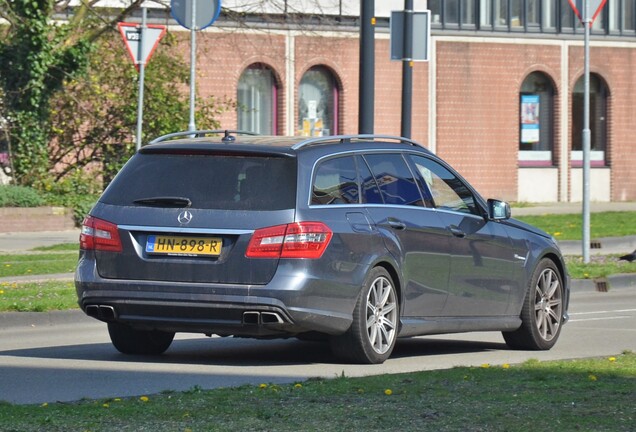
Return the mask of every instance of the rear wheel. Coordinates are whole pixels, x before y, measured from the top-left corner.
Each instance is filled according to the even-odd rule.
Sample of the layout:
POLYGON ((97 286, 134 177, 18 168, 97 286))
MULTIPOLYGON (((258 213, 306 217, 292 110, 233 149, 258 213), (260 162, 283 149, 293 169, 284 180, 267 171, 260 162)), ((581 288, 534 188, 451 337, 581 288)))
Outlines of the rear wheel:
POLYGON ((124 354, 139 355, 157 355, 161 354, 167 350, 172 342, 175 334, 170 332, 166 332, 157 330, 139 330, 123 324, 110 322, 108 325, 108 329, 111 340, 116 349, 124 354))
POLYGON ((362 292, 354 309, 352 325, 345 334, 330 339, 332 351, 339 357, 351 362, 372 364, 381 363, 388 359, 394 347, 397 338, 399 315, 399 305, 396 289, 391 277, 384 268, 376 267, 371 272, 367 278, 362 292))
POLYGON ((546 258, 541 261, 535 270, 521 312, 522 325, 518 330, 511 332, 503 332, 503 336, 509 347, 516 349, 539 350, 548 350, 555 344, 559 336, 563 319, 563 303, 564 289, 561 276, 553 261, 546 258))

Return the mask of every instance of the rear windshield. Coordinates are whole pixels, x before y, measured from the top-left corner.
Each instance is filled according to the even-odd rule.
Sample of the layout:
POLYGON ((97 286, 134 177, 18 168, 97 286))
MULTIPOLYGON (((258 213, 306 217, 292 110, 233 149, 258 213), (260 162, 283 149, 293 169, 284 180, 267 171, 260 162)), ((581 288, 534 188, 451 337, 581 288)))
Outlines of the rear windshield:
POLYGON ((296 159, 288 157, 219 155, 153 154, 137 154, 128 162, 105 191, 100 201, 107 204, 127 206, 135 205, 153 198, 166 198, 175 197, 191 200, 191 208, 234 210, 279 210, 295 208, 296 182, 296 159))

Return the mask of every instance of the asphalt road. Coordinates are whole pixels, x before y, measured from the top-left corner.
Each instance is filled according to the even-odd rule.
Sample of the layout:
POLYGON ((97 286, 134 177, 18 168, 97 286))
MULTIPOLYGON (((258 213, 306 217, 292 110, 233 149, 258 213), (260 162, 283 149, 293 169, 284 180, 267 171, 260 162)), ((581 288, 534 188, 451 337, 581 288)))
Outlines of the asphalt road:
POLYGON ((357 365, 341 364, 331 355, 327 345, 315 342, 302 342, 295 339, 263 341, 227 338, 208 338, 190 335, 179 335, 171 347, 163 356, 151 358, 121 355, 111 346, 105 324, 76 313, 54 316, 49 323, 29 325, 28 321, 0 327, 0 400, 22 404, 134 396, 152 394, 167 390, 185 390, 198 386, 205 389, 249 384, 294 382, 312 377, 358 376, 449 368, 455 366, 477 366, 484 364, 520 363, 528 359, 550 360, 615 355, 627 349, 636 351, 636 289, 626 288, 603 293, 588 291, 573 293, 570 322, 564 327, 560 340, 550 352, 511 351, 506 348, 500 333, 479 333, 413 338, 399 341, 392 357, 382 365, 357 365))

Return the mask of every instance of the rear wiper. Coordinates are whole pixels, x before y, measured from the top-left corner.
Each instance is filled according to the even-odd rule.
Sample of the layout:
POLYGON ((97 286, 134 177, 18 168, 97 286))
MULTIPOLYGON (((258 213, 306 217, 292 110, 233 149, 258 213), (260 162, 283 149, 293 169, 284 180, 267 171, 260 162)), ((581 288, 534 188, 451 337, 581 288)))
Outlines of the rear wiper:
POLYGON ((175 197, 167 196, 165 197, 153 197, 137 199, 133 201, 133 203, 143 205, 161 207, 174 207, 179 208, 186 207, 190 207, 192 203, 189 198, 181 197, 175 197))

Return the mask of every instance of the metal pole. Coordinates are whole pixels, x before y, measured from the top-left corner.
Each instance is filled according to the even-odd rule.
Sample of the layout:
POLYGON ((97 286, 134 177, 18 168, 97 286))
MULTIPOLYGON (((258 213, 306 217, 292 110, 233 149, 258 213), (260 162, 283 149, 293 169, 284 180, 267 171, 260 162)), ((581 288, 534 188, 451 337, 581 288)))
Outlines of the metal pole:
POLYGON ((402 137, 411 138, 412 101, 412 89, 413 45, 413 0, 405 0, 404 5, 404 29, 403 50, 402 89, 402 106, 401 129, 401 133, 402 137))
POLYGON ((139 79, 138 102, 137 120, 136 143, 135 147, 137 152, 141 148, 143 114, 144 92, 145 66, 145 59, 143 55, 143 48, 146 35, 146 29, 147 11, 146 7, 142 7, 142 19, 140 35, 140 40, 138 46, 138 55, 137 53, 139 72, 139 79))
POLYGON ((361 14, 360 41, 359 100, 359 134, 373 134, 374 130, 374 84, 375 48, 374 33, 375 19, 374 15, 375 9, 375 0, 360 0, 361 14))
POLYGON ((196 131, 195 118, 195 100, 196 86, 195 84, 196 72, 196 5, 197 1, 191 1, 191 9, 191 46, 190 59, 191 63, 190 72, 190 111, 188 131, 196 131))
POLYGON ((589 0, 584 0, 584 25, 585 29, 584 44, 584 122, 582 135, 583 157, 583 186, 582 245, 583 263, 589 263, 590 259, 590 162, 591 142, 590 119, 590 61, 589 63, 590 51, 589 47, 590 41, 590 34, 591 20, 589 8, 589 0))

